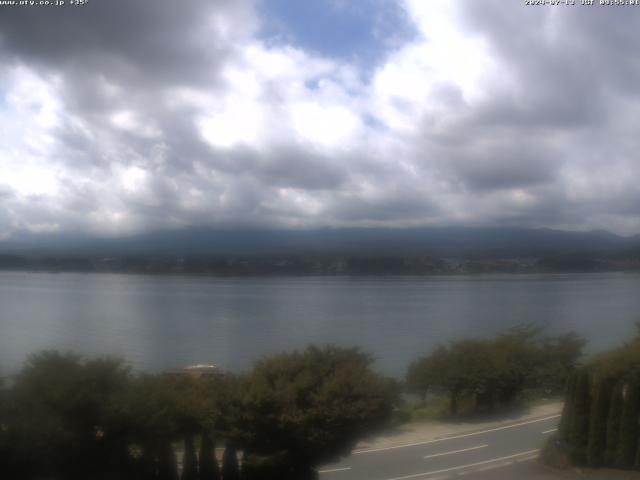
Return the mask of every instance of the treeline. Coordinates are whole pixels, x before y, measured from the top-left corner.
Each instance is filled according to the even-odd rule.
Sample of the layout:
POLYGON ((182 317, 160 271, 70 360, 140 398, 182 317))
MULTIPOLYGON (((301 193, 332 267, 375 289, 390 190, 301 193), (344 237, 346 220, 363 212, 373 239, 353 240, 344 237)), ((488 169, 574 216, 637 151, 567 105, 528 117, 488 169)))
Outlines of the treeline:
POLYGON ((454 268, 442 259, 427 257, 413 257, 409 258, 381 256, 371 257, 317 257, 302 255, 215 258, 121 257, 88 258, 72 257, 31 257, 0 255, 0 270, 62 272, 104 272, 154 274, 186 274, 232 276, 289 275, 409 275, 454 273, 454 268))
POLYGON ((624 346, 598 356, 575 372, 570 378, 568 383, 564 409, 560 424, 558 438, 552 439, 547 448, 548 453, 563 456, 572 464, 595 467, 613 467, 627 469, 640 469, 640 430, 638 421, 640 414, 640 335, 624 346))
POLYGON ((513 328, 491 339, 480 338, 459 340, 439 347, 434 351, 410 364, 406 376, 406 384, 410 391, 419 395, 424 403, 428 395, 444 395, 449 398, 449 413, 456 416, 463 401, 467 407, 467 411, 489 410, 498 407, 511 405, 525 393, 535 396, 548 396, 562 394, 568 377, 575 367, 582 354, 584 340, 572 333, 556 336, 544 336, 542 329, 526 325, 513 328))
POLYGON ((428 256, 310 256, 300 255, 279 256, 214 258, 127 257, 30 257, 14 255, 0 255, 0 270, 20 271, 69 272, 91 273, 96 272, 152 274, 173 274, 239 276, 280 275, 427 275, 450 274, 517 273, 628 271, 640 269, 639 258, 598 257, 579 255, 569 255, 539 258, 505 259, 477 256, 462 258, 443 258, 428 256))
POLYGON ((105 358, 86 360, 71 354, 44 352, 30 357, 20 372, 0 389, 0 479, 48 479, 233 480, 304 479, 317 478, 316 466, 348 454, 360 438, 385 426, 390 419, 397 397, 395 384, 370 370, 371 358, 358 350, 329 346, 269 357, 258 362, 248 374, 192 378, 186 375, 134 375, 121 360, 105 358), (216 456, 216 448, 224 450, 224 454, 216 456))

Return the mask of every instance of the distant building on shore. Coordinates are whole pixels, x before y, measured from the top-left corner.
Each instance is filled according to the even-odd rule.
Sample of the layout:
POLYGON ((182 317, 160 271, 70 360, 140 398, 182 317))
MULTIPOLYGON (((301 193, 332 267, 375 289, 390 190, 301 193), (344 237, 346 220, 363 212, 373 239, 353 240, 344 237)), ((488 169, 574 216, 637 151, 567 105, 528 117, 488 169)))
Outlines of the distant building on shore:
POLYGON ((209 378, 219 377, 224 375, 224 371, 218 366, 212 363, 207 363, 203 364, 197 364, 185 367, 181 370, 167 372, 169 375, 178 377, 183 376, 187 376, 194 379, 209 378))

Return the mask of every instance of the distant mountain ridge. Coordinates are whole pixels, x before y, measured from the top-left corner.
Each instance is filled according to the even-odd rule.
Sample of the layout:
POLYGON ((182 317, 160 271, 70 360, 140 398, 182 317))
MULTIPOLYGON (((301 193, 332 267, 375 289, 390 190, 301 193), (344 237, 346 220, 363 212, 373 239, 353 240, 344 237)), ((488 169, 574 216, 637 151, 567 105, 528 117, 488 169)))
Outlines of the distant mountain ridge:
POLYGON ((372 228, 317 229, 301 230, 237 229, 220 230, 203 228, 152 232, 126 237, 110 238, 65 234, 23 234, 0 242, 0 254, 31 256, 100 256, 183 257, 189 258, 229 256, 245 256, 364 255, 373 256, 416 255, 453 256, 476 255, 494 257, 528 257, 575 254, 607 254, 631 252, 640 252, 640 236, 624 237, 605 231, 578 232, 558 230, 509 227, 482 228, 462 227, 429 227, 393 229, 372 228))

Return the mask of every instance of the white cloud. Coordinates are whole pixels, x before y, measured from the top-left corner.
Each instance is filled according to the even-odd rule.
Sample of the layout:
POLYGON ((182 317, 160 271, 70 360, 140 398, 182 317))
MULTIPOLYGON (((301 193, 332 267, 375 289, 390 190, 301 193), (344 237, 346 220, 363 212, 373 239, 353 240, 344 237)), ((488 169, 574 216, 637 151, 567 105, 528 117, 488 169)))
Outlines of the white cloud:
POLYGON ((56 178, 59 166, 53 157, 56 145, 55 131, 60 126, 64 108, 55 93, 60 84, 60 80, 54 76, 43 78, 34 71, 26 67, 16 67, 5 72, 5 103, 0 109, 0 135, 3 139, 0 151, 0 178, 9 184, 14 191, 20 195, 32 195, 55 194, 57 190, 56 178))
POLYGON ((332 150, 348 146, 360 128, 361 124, 358 116, 345 107, 338 105, 324 105, 311 101, 295 103, 290 107, 292 128, 307 143, 332 150))
POLYGON ((138 113, 131 110, 119 110, 110 115, 109 119, 113 126, 119 129, 130 133, 130 134, 148 138, 157 138, 161 136, 161 133, 157 127, 152 124, 149 120, 143 122, 138 113))
MULTIPOLYGON (((419 34, 388 53, 371 73, 345 61, 321 57, 291 45, 271 45, 258 38, 257 17, 249 2, 214 2, 204 14, 186 6, 183 13, 167 2, 154 18, 97 46, 87 37, 84 49, 52 52, 17 28, 4 26, 5 65, 1 71, 5 99, 0 105, 0 182, 9 188, 0 213, 0 235, 16 229, 86 229, 110 234, 179 225, 231 223, 235 220, 281 225, 410 225, 444 223, 496 224, 507 223, 584 228, 602 226, 624 232, 636 231, 640 209, 633 206, 640 197, 634 182, 639 170, 634 122, 640 106, 633 82, 635 50, 624 54, 602 49, 607 43, 632 38, 637 22, 606 16, 597 40, 589 36, 591 19, 585 15, 548 14, 487 0, 482 8, 466 0, 404 0, 404 5, 419 34), (557 46, 560 31, 574 32, 565 52, 557 46), (517 28, 504 19, 517 19, 517 28)), ((107 32, 114 25, 93 18, 94 29, 107 32)))

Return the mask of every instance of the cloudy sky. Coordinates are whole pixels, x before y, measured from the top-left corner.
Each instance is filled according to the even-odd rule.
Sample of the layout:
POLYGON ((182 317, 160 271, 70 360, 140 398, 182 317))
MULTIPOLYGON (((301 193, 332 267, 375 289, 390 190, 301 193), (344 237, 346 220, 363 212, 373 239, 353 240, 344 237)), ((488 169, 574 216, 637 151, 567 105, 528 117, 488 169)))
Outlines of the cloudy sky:
POLYGON ((107 236, 187 226, 274 226, 278 227, 464 225, 515 225, 583 230, 602 228, 625 234, 640 233, 640 56, 637 43, 640 19, 639 7, 526 7, 523 1, 485 0, 188 0, 91 0, 84 7, 0 7, 0 238, 20 232, 88 232, 107 236))

